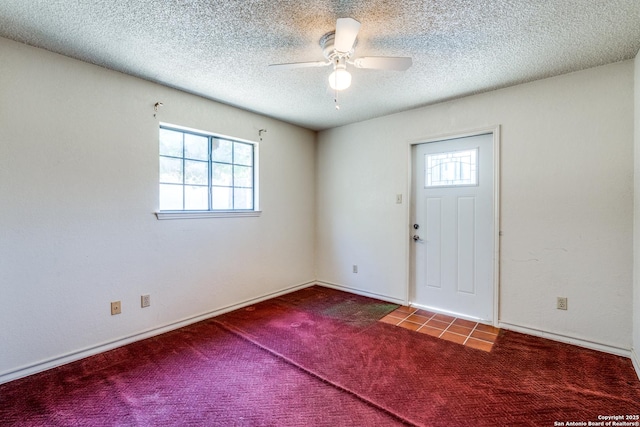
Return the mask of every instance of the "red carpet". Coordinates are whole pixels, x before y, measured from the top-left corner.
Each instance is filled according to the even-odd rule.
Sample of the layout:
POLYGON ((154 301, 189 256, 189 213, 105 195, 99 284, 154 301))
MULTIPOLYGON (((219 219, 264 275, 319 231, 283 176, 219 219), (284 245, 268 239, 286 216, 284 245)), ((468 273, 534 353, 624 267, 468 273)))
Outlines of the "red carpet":
POLYGON ((598 421, 598 415, 640 414, 640 384, 628 359, 505 331, 499 338, 490 354, 376 321, 397 306, 321 287, 312 287, 49 371, 0 386, 0 425, 36 426, 81 425, 328 426, 381 426, 407 424, 431 426, 511 426, 518 425, 553 426, 555 422, 598 421))
POLYGON ((0 425, 5 426, 355 426, 359 425, 386 426, 403 425, 391 416, 349 394, 335 388, 209 322, 202 322, 194 325, 58 368, 0 386, 0 425))
POLYGON ((467 425, 490 426, 523 425, 538 426, 570 421, 598 421, 598 415, 640 414, 640 384, 629 359, 512 332, 502 332, 491 354, 379 322, 362 321, 357 324, 324 314, 331 303, 361 308, 361 315, 374 300, 327 289, 314 287, 259 304, 246 310, 238 310, 215 319, 229 329, 341 388, 345 389, 413 424, 431 426, 467 425))

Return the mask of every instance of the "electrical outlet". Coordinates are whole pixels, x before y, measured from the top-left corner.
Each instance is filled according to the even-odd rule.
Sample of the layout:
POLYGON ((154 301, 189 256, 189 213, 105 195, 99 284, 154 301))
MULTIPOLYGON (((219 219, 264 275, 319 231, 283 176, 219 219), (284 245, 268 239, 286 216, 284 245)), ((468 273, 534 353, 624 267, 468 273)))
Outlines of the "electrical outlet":
POLYGON ((119 301, 114 301, 116 302, 111 302, 111 315, 121 314, 121 302, 119 301))
POLYGON ((141 296, 141 306, 142 308, 149 307, 150 305, 150 295, 148 294, 141 296))
POLYGON ((358 267, 357 265, 353 265, 352 270, 353 273, 358 273, 358 267))
POLYGON ((562 310, 567 310, 568 308, 568 299, 565 297, 557 297, 557 309, 562 310))

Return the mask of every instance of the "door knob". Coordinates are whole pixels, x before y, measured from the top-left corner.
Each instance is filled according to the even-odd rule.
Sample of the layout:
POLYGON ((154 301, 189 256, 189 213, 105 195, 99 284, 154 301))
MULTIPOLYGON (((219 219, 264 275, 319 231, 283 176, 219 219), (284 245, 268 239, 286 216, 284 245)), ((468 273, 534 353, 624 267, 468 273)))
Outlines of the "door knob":
POLYGON ((418 236, 420 235, 413 235, 412 239, 416 242, 422 241, 422 239, 418 236))

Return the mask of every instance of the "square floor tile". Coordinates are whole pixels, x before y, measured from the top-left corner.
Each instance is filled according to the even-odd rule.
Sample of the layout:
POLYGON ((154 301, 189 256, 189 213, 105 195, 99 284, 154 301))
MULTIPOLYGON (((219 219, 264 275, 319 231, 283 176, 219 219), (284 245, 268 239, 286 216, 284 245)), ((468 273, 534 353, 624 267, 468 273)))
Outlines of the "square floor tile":
POLYGON ((499 332, 501 330, 490 325, 480 324, 478 324, 476 328, 476 330, 494 334, 497 335, 499 332))
POLYGON ((442 339, 460 344, 462 344, 468 339, 466 338, 468 337, 449 332, 444 332, 441 336, 442 339))
POLYGON ((439 329, 443 330, 447 328, 448 327, 450 323, 439 321, 440 320, 431 319, 425 324, 428 326, 439 329))
POLYGON ((476 326, 477 323, 475 322, 463 319, 456 318, 453 323, 453 325, 463 326, 464 327, 472 329, 476 326))
POLYGON ((401 322, 402 319, 399 319, 388 315, 379 320, 381 321, 381 322, 389 324, 396 325, 401 322))
POLYGON ((403 321, 397 325, 403 328, 408 329, 415 331, 419 329, 421 325, 421 324, 416 323, 408 321, 403 321))
POLYGON ((407 313, 395 311, 393 311, 386 316, 388 316, 400 319, 405 319, 405 318, 410 315, 407 313))
POLYGON ((407 313, 407 315, 412 313, 416 311, 416 309, 411 307, 403 306, 401 306, 395 310, 395 312, 402 313, 407 313))
POLYGON ((438 329, 428 326, 422 326, 417 332, 429 335, 434 337, 438 337, 443 333, 443 329, 438 329))
POLYGON ((431 318, 431 317, 435 316, 436 313, 432 312, 426 310, 418 309, 415 314, 431 318))
POLYGON ((480 331, 476 329, 471 335, 471 337, 493 343, 497 339, 497 335, 481 331, 480 331))
POLYGON ((447 332, 451 332, 466 336, 470 335, 472 331, 472 329, 467 327, 456 325, 456 323, 452 324, 448 327, 447 332))
POLYGON ((430 318, 416 314, 411 314, 407 319, 407 320, 422 324, 426 323, 430 318))
POLYGON ((438 320, 444 322, 450 323, 456 318, 454 317, 442 314, 436 314, 434 317, 435 320, 438 320))

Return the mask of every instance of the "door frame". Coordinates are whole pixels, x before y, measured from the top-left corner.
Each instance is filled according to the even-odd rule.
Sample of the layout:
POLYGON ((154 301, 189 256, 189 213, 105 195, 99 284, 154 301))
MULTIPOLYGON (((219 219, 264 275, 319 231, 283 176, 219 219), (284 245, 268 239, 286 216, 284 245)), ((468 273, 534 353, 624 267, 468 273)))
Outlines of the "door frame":
POLYGON ((440 142, 456 139, 487 134, 492 134, 493 146, 493 215, 494 231, 493 242, 494 246, 493 261, 493 326, 499 325, 500 304, 500 238, 501 234, 500 227, 500 173, 501 169, 500 152, 500 125, 425 137, 409 141, 407 145, 408 155, 408 191, 406 213, 407 271, 407 280, 405 297, 407 305, 411 305, 412 291, 415 274, 412 270, 413 266, 413 250, 411 236, 413 231, 410 226, 412 214, 411 210, 414 203, 412 199, 413 190, 413 146, 429 143, 440 142))

